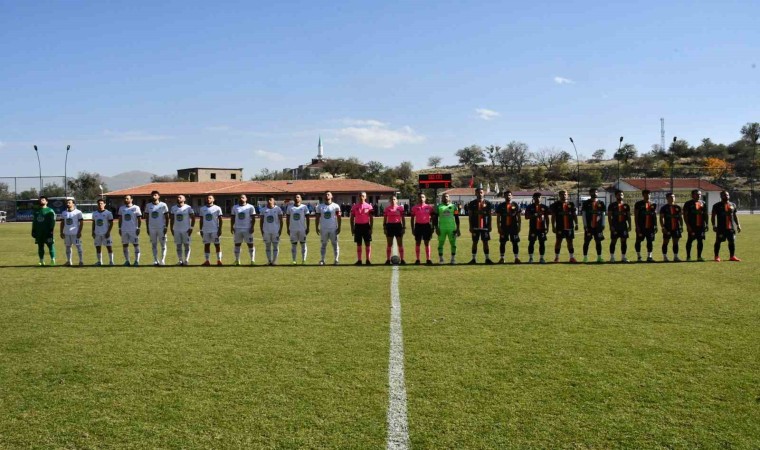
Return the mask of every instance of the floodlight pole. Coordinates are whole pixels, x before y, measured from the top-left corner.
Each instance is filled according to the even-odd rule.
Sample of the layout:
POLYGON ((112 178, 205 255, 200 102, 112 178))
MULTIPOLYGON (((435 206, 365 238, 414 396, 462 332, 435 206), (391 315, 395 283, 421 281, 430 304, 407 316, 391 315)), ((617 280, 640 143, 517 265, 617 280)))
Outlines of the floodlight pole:
POLYGON ((754 214, 754 181, 756 170, 756 161, 757 143, 758 139, 756 136, 753 142, 753 151, 752 166, 750 182, 750 214, 754 214))
POLYGON ((68 199, 68 187, 67 168, 67 164, 68 154, 70 149, 70 145, 67 145, 66 150, 65 162, 64 169, 64 197, 68 199))
POLYGON ((37 156, 38 161, 39 173, 39 190, 38 197, 42 195, 42 190, 43 186, 42 175, 41 164, 37 145, 34 145, 34 149, 37 156))
POLYGON ((619 145, 617 155, 617 185, 616 189, 620 190, 620 160, 622 156, 620 153, 620 151, 624 137, 622 135, 619 140, 619 145))
POLYGON ((670 192, 674 194, 674 163, 675 159, 674 148, 677 138, 675 135, 673 138, 673 143, 670 149, 670 192))
POLYGON ((576 156, 577 168, 577 199, 576 206, 577 208, 580 203, 580 171, 579 158, 576 146, 572 137, 569 138, 569 139, 573 146, 575 151, 576 156))

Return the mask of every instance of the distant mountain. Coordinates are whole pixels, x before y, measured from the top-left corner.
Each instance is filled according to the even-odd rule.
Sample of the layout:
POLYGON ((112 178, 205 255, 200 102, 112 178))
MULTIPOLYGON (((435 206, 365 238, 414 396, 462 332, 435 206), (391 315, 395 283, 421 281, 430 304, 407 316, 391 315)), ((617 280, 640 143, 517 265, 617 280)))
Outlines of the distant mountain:
POLYGON ((108 191, 118 190, 145 184, 150 183, 151 179, 154 174, 142 171, 131 171, 127 172, 121 173, 111 177, 103 176, 102 177, 103 182, 107 184, 108 191))

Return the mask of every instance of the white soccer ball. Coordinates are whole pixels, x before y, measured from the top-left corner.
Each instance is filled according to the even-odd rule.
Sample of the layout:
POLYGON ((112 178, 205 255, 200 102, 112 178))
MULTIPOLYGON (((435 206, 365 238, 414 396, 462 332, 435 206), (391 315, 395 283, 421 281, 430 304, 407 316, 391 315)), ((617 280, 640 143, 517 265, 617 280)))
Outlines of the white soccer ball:
POLYGON ((400 260, 399 256, 395 255, 394 254, 391 258, 391 262, 393 265, 397 265, 400 264, 400 260))

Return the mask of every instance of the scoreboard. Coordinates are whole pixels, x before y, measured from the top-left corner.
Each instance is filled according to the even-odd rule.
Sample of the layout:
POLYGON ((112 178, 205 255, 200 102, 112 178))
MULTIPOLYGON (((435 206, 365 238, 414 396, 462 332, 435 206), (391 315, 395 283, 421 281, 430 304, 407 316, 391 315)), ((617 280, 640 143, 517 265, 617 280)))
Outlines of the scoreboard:
POLYGON ((444 188, 442 189, 450 188, 452 183, 452 177, 451 173, 431 173, 427 174, 419 174, 418 178, 419 188, 422 189, 435 189, 444 188))

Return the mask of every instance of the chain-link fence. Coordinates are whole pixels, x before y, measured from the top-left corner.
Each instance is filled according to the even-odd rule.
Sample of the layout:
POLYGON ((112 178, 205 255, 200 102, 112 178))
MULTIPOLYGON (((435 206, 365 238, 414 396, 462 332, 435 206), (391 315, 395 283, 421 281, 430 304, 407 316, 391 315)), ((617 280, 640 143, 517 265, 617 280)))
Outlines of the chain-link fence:
POLYGON ((30 208, 30 204, 27 200, 37 199, 41 193, 49 197, 64 197, 66 193, 64 186, 64 176, 44 176, 42 177, 0 177, 0 210, 6 213, 8 221, 15 221, 29 215, 30 208))

